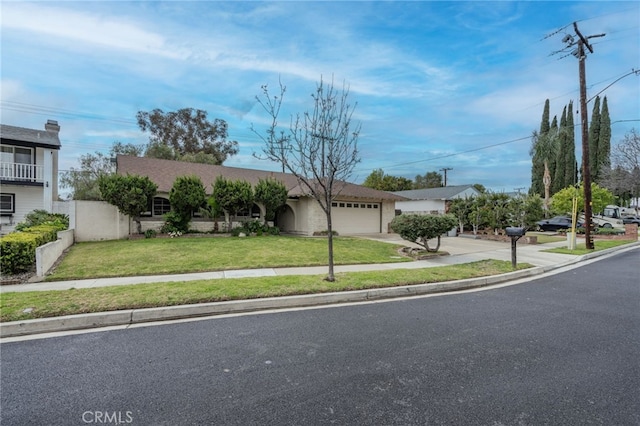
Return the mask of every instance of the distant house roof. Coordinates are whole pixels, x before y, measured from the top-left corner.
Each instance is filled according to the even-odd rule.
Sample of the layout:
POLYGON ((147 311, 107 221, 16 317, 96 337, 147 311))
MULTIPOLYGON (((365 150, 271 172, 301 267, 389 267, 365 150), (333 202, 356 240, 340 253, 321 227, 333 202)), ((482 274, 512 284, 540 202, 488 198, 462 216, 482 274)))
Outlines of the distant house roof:
POLYGON ((26 144, 49 148, 60 149, 61 145, 59 138, 59 132, 60 128, 56 120, 48 120, 43 130, 32 129, 1 124, 0 127, 0 136, 3 142, 18 145, 24 145, 26 144))
MULTIPOLYGON (((260 179, 272 178, 282 182, 287 188, 289 197, 296 197, 305 196, 309 193, 302 187, 294 175, 287 173, 238 168, 224 166, 141 157, 117 155, 117 174, 134 174, 148 177, 158 185, 158 193, 169 193, 176 178, 182 176, 196 176, 200 178, 207 193, 211 194, 214 181, 219 175, 229 180, 243 180, 253 185, 257 184, 260 179)), ((397 201, 406 200, 403 196, 373 189, 350 183, 346 183, 340 193, 340 197, 356 198, 360 199, 397 201)))
POLYGON ((459 185, 457 186, 452 186, 432 188, 401 191, 393 192, 393 194, 402 196, 412 200, 451 200, 457 198, 462 193, 470 189, 472 189, 476 196, 481 193, 471 185, 459 185))

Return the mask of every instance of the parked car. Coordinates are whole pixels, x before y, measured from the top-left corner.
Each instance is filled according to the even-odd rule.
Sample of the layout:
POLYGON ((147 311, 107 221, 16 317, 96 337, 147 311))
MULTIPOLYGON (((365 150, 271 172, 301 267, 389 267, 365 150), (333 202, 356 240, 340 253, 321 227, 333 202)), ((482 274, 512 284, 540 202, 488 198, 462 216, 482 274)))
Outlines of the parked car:
MULTIPOLYGON (((563 229, 570 229, 572 226, 572 218, 565 216, 557 216, 550 219, 542 220, 536 223, 538 230, 543 231, 557 231, 563 229)), ((582 223, 578 222, 576 226, 581 227, 582 223)))
POLYGON ((640 216, 623 216, 622 219, 624 224, 630 224, 634 223, 639 225, 640 227, 640 216))

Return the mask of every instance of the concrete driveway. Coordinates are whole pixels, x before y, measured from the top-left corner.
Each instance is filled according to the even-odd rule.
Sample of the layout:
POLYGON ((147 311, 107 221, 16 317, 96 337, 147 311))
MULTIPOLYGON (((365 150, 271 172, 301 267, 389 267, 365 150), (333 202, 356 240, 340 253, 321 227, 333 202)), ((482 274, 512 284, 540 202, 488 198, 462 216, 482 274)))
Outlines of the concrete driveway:
MULTIPOLYGON (((469 238, 465 237, 447 237, 441 237, 441 243, 439 251, 445 251, 452 255, 459 255, 475 253, 480 253, 505 249, 510 249, 510 243, 469 238)), ((350 236, 369 239, 384 242, 402 245, 410 247, 421 248, 420 245, 402 239, 399 234, 391 233, 379 233, 377 234, 341 234, 344 236, 350 236)), ((436 239, 430 241, 430 247, 435 247, 436 239)))

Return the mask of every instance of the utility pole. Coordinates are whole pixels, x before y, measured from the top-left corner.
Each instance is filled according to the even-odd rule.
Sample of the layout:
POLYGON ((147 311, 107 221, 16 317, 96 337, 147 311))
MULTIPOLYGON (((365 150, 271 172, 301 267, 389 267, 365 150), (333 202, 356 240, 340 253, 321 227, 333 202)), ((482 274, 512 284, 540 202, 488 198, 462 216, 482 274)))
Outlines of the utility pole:
POLYGON ((562 41, 568 44, 567 48, 576 45, 578 46, 572 53, 579 61, 580 106, 581 112, 582 154, 582 174, 584 190, 585 234, 586 248, 590 250, 594 250, 594 245, 593 238, 591 234, 592 226, 592 201, 591 180, 589 160, 588 120, 587 109, 586 74, 585 68, 586 54, 585 47, 593 54, 593 47, 589 44, 588 39, 596 37, 603 37, 605 34, 594 35, 586 37, 582 35, 578 28, 577 23, 574 21, 573 26, 575 33, 578 38, 576 43, 572 36, 567 34, 562 41))
POLYGON ((450 168, 441 168, 443 169, 439 169, 439 170, 444 172, 444 187, 448 186, 447 185, 447 171, 452 170, 454 169, 450 168))

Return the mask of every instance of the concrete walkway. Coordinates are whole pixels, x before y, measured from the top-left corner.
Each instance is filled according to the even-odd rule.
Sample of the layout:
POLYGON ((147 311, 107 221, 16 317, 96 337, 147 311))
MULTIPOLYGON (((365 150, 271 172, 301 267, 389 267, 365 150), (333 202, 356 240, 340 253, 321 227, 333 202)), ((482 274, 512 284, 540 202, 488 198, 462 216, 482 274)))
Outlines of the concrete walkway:
MULTIPOLYGON (((109 327, 123 328, 157 321, 178 320, 218 315, 314 306, 323 306, 340 303, 361 303, 376 300, 464 290, 531 278, 549 271, 621 250, 638 250, 640 242, 630 244, 581 256, 546 253, 542 251, 554 247, 566 247, 566 241, 541 245, 517 244, 517 263, 530 263, 536 267, 500 275, 447 282, 364 290, 219 302, 95 313, 0 323, 0 337, 18 339, 31 335, 41 335, 45 337, 50 333, 109 327)), ((171 275, 129 277, 38 283, 2 286, 0 292, 59 290, 160 282, 170 282, 209 279, 289 275, 322 275, 327 273, 327 266, 317 267, 287 268, 273 268, 171 275)), ((440 250, 449 252, 450 256, 440 256, 427 260, 402 263, 336 266, 334 272, 369 271, 382 271, 396 269, 415 269, 472 262, 485 259, 511 260, 511 243, 480 240, 458 237, 443 238, 440 250)), ((409 245, 394 235, 380 234, 371 238, 396 244, 409 245)))

